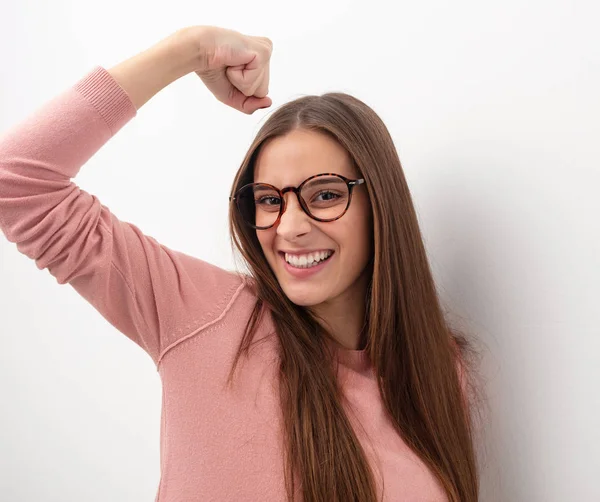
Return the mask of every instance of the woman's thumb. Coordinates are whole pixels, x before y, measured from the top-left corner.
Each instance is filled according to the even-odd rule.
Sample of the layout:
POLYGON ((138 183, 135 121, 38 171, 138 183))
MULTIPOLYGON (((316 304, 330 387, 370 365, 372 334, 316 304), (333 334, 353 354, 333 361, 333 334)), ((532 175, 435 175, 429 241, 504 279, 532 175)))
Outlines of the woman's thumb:
POLYGON ((245 104, 245 108, 249 110, 249 113, 254 113, 256 110, 270 107, 272 104, 271 98, 267 97, 261 98, 249 97, 245 104))

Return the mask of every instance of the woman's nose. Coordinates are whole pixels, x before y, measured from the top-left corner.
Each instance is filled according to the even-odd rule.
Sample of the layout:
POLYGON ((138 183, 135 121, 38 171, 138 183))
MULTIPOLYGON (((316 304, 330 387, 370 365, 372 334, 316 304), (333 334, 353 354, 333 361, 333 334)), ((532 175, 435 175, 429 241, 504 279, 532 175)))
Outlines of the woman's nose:
POLYGON ((303 210, 296 195, 292 192, 289 192, 284 195, 285 201, 285 209, 280 219, 277 229, 277 233, 288 240, 292 240, 297 235, 301 235, 308 232, 310 229, 310 218, 303 210))

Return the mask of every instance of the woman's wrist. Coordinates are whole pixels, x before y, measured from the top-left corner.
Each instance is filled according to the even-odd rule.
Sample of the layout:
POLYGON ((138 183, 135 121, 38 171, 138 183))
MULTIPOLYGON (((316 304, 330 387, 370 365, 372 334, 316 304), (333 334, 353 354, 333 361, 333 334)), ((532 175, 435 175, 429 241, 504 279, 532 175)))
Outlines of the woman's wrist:
POLYGON ((187 74, 199 69, 201 65, 201 40, 202 26, 181 29, 142 52, 116 65, 108 70, 111 75, 128 94, 137 110, 161 90, 176 80, 187 74))

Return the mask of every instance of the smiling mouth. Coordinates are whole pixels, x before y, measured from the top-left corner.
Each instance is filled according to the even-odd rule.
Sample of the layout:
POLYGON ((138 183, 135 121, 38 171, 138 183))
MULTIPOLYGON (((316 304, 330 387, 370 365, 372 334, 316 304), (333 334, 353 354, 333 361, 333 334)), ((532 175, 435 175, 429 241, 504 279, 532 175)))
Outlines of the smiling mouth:
POLYGON ((297 264, 289 262, 285 259, 285 252, 278 252, 284 262, 284 264, 295 269, 300 270, 315 268, 327 262, 332 258, 335 253, 332 249, 331 254, 323 260, 314 261, 310 263, 302 264, 297 264))

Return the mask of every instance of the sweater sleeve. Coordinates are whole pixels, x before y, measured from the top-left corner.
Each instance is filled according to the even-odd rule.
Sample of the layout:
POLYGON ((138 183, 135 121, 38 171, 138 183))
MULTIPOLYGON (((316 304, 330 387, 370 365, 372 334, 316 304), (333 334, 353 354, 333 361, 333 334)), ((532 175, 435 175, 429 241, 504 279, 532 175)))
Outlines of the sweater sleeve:
POLYGON ((39 269, 47 269, 60 284, 69 284, 115 327, 144 349, 158 366, 163 355, 189 333, 216 322, 224 315, 243 286, 243 277, 164 246, 132 224, 121 221, 94 196, 81 189, 71 180, 91 157, 137 113, 128 95, 104 68, 96 67, 74 85, 47 103, 21 123, 8 130, 0 139, 0 229, 19 251, 35 261, 39 269))

